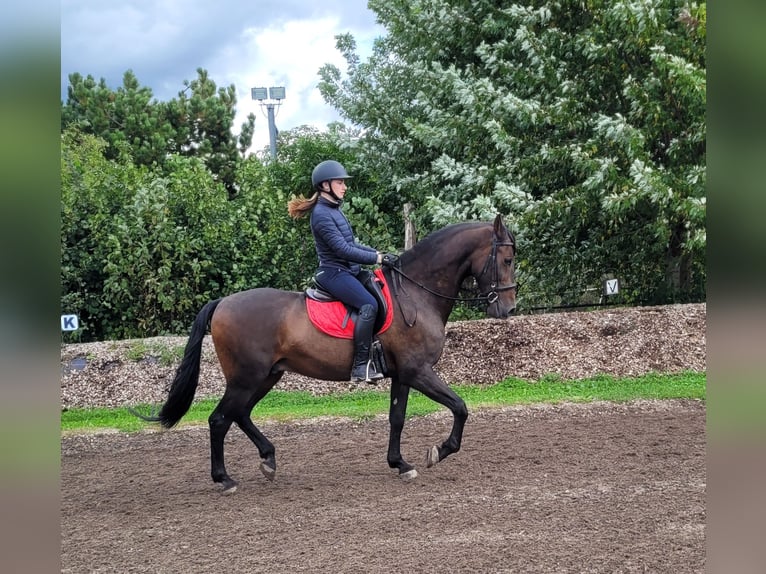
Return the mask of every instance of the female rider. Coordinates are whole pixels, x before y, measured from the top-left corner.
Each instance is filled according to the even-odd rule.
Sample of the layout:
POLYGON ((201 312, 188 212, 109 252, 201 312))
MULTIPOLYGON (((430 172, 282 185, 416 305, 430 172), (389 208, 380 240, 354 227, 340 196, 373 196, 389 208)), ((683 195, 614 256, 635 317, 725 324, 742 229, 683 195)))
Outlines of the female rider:
POLYGON ((386 255, 373 248, 356 242, 351 225, 340 208, 347 189, 346 180, 351 179, 342 164, 333 160, 327 160, 317 164, 312 173, 312 185, 314 193, 310 198, 298 197, 288 201, 288 214, 297 219, 311 212, 310 225, 319 262, 315 278, 320 287, 344 303, 358 310, 358 315, 354 328, 354 354, 351 376, 353 382, 373 382, 384 377, 376 368, 371 358, 372 337, 378 306, 376 299, 359 280, 362 265, 380 264, 395 259, 396 255, 386 255))

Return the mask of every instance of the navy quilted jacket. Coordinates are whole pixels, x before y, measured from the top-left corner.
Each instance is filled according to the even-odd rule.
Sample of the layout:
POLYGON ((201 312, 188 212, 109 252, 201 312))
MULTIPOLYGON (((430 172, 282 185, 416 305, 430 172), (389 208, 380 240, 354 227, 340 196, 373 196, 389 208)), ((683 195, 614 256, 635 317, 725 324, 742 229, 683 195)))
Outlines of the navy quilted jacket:
POLYGON ((327 267, 347 269, 356 276, 361 268, 361 264, 375 264, 377 260, 377 251, 370 247, 356 243, 351 226, 338 204, 334 204, 321 196, 311 212, 310 224, 319 261, 319 267, 327 267))

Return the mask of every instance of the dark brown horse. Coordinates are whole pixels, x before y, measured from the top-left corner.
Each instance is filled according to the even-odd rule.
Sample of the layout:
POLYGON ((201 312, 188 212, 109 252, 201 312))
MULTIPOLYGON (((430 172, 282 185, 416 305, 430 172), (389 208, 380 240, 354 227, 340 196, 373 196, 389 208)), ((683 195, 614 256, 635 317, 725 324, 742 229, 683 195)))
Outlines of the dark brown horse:
MULTIPOLYGON (((460 449, 463 431, 468 414, 465 403, 433 370, 443 350, 446 323, 464 280, 471 276, 475 278, 489 317, 505 318, 515 309, 516 291, 514 263, 516 247, 514 238, 498 215, 493 223, 471 222, 451 225, 433 233, 402 254, 396 266, 386 268, 385 274, 393 295, 394 317, 390 327, 380 335, 391 383, 389 420, 390 432, 387 462, 404 480, 416 477, 418 471, 401 456, 400 443, 410 389, 415 389, 453 412, 452 432, 439 447, 433 446, 427 453, 426 465, 430 467, 460 449)), ((251 421, 251 410, 288 371, 323 380, 347 380, 351 369, 352 343, 347 339, 334 338, 319 331, 308 318, 304 293, 258 288, 241 292, 210 302, 203 307, 194 321, 183 358, 170 389, 168 398, 156 417, 141 417, 161 422, 167 428, 174 426, 190 408, 198 383, 202 341, 209 325, 216 351, 226 382, 224 395, 209 418, 211 449, 211 473, 213 481, 221 484, 225 493, 235 492, 237 484, 227 473, 224 462, 224 439, 233 422, 237 424, 257 447, 261 458, 260 470, 271 481, 276 473, 275 447, 251 421)))

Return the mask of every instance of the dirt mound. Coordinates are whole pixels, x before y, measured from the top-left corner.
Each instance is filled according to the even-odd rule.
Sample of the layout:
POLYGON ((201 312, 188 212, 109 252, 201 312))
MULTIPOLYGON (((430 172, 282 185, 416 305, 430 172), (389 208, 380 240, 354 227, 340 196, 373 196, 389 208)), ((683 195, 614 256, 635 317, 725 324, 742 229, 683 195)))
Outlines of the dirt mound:
MULTIPOLYGON (((700 372, 706 370, 706 303, 649 307, 613 308, 590 311, 514 316, 507 320, 484 320, 447 323, 445 349, 436 369, 447 383, 490 384, 511 376, 532 380, 551 374, 566 379, 577 379, 603 374, 627 376, 656 372, 668 373, 688 370, 700 372)), ((116 406, 140 403, 158 403, 164 401, 187 337, 159 337, 150 339, 62 345, 61 407, 116 406)), ((225 384, 209 336, 204 340, 200 382, 196 397, 221 396, 225 384)), ((351 389, 348 382, 321 381, 287 373, 277 387, 282 389, 307 390, 317 395, 351 389)))

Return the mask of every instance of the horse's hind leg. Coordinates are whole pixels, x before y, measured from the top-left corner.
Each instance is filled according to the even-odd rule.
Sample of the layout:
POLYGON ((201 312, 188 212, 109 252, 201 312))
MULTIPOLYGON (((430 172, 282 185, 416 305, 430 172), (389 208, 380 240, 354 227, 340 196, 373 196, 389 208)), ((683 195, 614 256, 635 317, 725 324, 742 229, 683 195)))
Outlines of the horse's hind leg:
POLYGON ((240 393, 232 393, 228 387, 221 400, 208 418, 210 433, 211 465, 211 475, 213 482, 222 485, 224 494, 234 493, 237 488, 237 483, 227 474, 224 459, 224 439, 234 421, 232 414, 232 405, 243 399, 240 393))
MULTIPOLYGON (((281 373, 267 377, 255 392, 241 384, 229 382, 223 397, 209 417, 211 460, 211 477, 214 482, 222 485, 224 494, 229 494, 235 492, 237 488, 237 482, 230 477, 226 471, 224 459, 224 440, 233 422, 236 422, 249 438, 255 443, 264 462, 271 470, 271 479, 276 469, 274 446, 253 424, 248 417, 254 406, 274 385, 281 378, 281 373)), ((262 465, 262 471, 268 476, 262 465)))
POLYGON ((269 376, 262 387, 252 395, 245 412, 241 413, 236 421, 241 430, 248 436, 258 449, 261 459, 260 470, 268 480, 273 480, 276 472, 275 447, 260 431, 253 422, 250 415, 252 410, 257 403, 269 392, 282 376, 282 372, 269 376))
POLYGON ((227 474, 224 461, 224 439, 233 421, 231 417, 226 414, 226 409, 225 404, 231 400, 227 397, 228 391, 208 418, 210 433, 211 463, 211 476, 214 483, 221 484, 223 488, 223 492, 226 494, 236 491, 237 483, 227 474))

